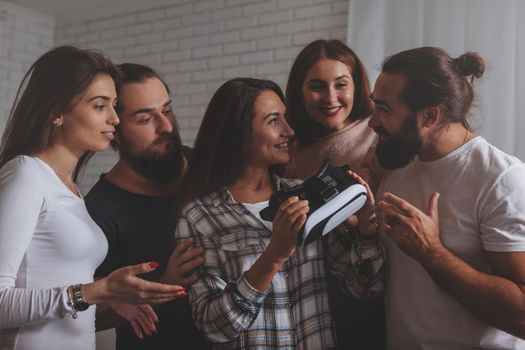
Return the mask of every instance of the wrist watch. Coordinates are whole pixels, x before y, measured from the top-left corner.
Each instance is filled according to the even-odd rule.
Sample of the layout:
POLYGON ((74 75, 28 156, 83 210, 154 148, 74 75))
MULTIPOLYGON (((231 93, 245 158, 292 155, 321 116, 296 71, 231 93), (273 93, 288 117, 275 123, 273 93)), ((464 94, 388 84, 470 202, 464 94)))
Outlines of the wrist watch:
POLYGON ((73 311, 72 318, 75 319, 78 317, 77 312, 80 311, 84 311, 89 308, 89 304, 85 300, 82 294, 81 289, 82 284, 70 285, 67 289, 68 299, 67 305, 71 307, 73 311))

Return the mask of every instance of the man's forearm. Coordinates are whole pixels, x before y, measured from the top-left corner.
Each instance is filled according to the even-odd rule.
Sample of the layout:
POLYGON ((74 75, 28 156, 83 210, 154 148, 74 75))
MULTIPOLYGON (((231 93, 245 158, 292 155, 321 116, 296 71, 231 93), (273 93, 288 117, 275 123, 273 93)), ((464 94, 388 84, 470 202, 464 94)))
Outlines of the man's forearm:
POLYGON ((525 287, 505 278, 481 272, 475 269, 455 255, 445 247, 438 252, 431 254, 420 263, 435 281, 478 318, 488 324, 521 338, 525 338, 525 287))

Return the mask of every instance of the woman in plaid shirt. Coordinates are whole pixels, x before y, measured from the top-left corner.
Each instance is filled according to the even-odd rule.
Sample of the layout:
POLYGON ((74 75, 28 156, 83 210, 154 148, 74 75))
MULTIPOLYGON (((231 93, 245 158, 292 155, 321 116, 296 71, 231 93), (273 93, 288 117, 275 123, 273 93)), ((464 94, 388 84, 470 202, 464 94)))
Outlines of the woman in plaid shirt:
MULTIPOLYGON (((284 97, 279 87, 270 81, 238 77, 223 84, 214 95, 208 107, 198 134, 189 171, 176 212, 179 218, 175 235, 176 240, 193 237, 197 245, 204 247, 206 263, 199 272, 201 279, 192 286, 189 294, 194 320, 197 326, 217 349, 265 349, 269 348, 290 349, 328 349, 337 347, 334 327, 329 307, 326 277, 328 273, 336 276, 347 291, 361 298, 373 297, 382 290, 383 250, 377 238, 376 222, 373 208, 374 200, 370 190, 367 205, 358 214, 358 230, 342 225, 326 236, 303 247, 297 247, 297 239, 309 209, 307 202, 291 197, 281 205, 273 222, 261 220, 259 212, 268 205, 268 200, 274 191, 297 184, 300 180, 288 180, 280 177, 284 165, 289 161, 288 144, 294 133, 285 120, 284 97)), ((357 175, 349 173, 356 179, 368 187, 357 175)))

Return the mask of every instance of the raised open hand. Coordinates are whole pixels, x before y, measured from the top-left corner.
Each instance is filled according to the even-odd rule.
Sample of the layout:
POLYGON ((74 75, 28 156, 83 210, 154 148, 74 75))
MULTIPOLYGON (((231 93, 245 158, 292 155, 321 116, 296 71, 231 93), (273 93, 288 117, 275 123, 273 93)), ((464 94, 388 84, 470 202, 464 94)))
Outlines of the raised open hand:
POLYGON ((430 196, 426 213, 420 210, 401 198, 391 193, 385 193, 378 205, 383 217, 383 229, 387 234, 403 252, 419 261, 427 258, 438 249, 442 249, 443 245, 440 236, 438 212, 438 203, 439 193, 434 193, 430 196))

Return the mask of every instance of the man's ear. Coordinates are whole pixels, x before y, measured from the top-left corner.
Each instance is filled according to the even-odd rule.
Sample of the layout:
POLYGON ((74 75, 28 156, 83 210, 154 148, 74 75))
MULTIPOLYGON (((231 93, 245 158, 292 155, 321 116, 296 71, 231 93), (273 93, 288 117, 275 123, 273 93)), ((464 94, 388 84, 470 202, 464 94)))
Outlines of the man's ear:
POLYGON ((420 112, 421 120, 421 127, 433 127, 433 126, 438 124, 441 120, 441 109, 438 107, 426 107, 420 112))

